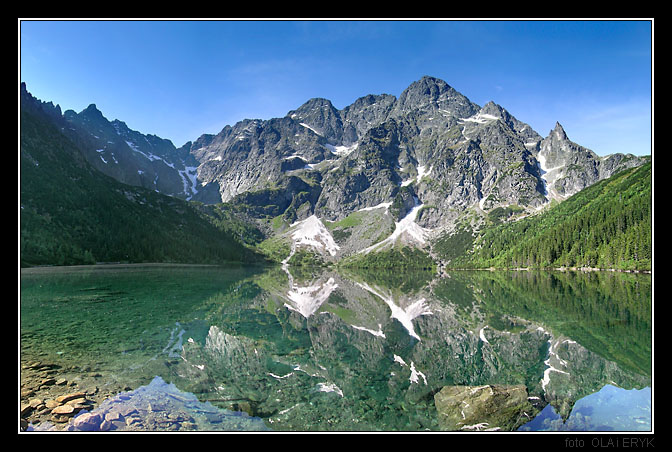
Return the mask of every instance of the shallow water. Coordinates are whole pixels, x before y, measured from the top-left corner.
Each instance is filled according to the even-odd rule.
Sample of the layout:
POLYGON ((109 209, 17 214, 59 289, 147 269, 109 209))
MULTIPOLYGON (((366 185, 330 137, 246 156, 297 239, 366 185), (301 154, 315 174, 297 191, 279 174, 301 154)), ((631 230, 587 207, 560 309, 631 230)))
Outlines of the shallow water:
MULTIPOLYGON (((50 362, 67 380, 95 387, 95 392, 137 402, 141 388, 169 388, 167 396, 199 401, 179 407, 178 422, 117 424, 112 427, 183 430, 260 429, 291 431, 418 431, 442 429, 433 396, 447 385, 525 385, 531 406, 517 430, 651 430, 651 275, 596 272, 454 272, 440 279, 427 274, 343 273, 321 269, 305 269, 150 265, 23 269, 21 273, 21 363, 50 362), (605 408, 605 395, 621 409, 605 408), (237 417, 231 425, 221 421, 237 417)), ((53 428, 43 415, 33 429, 53 428)), ((165 416, 178 409, 166 404, 165 416)))

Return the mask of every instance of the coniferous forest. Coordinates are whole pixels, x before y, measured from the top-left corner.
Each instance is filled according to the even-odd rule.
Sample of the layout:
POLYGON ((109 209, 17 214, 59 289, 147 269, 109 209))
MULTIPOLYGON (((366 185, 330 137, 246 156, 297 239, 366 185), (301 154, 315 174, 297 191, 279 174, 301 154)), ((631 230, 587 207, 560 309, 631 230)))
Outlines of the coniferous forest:
POLYGON ((652 166, 650 162, 640 167, 626 170, 585 189, 541 214, 502 224, 487 227, 473 235, 464 230, 442 240, 437 247, 440 256, 450 259, 450 267, 488 268, 533 268, 584 267, 623 270, 651 270, 652 262, 652 166), (465 251, 455 255, 456 247, 465 251))

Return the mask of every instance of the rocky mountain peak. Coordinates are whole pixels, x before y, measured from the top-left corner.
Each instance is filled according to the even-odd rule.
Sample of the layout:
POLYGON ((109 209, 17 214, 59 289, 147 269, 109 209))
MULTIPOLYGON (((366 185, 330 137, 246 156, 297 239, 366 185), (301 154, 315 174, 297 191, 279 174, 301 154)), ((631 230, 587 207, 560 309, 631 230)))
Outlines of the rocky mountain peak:
POLYGON ((555 126, 540 144, 540 150, 537 156, 543 174, 542 177, 545 181, 549 197, 564 199, 591 185, 599 180, 609 177, 619 171, 641 164, 644 160, 621 154, 614 154, 601 157, 591 150, 580 145, 570 140, 561 124, 557 121, 555 126))
POLYGON ((487 114, 496 117, 500 118, 506 121, 510 115, 503 107, 493 101, 490 101, 481 108, 480 112, 483 114, 487 114))
POLYGON ((91 120, 103 120, 108 121, 104 117, 102 112, 97 108, 96 104, 92 103, 78 114, 80 117, 91 120))
POLYGON ((351 111, 359 111, 363 109, 371 106, 381 102, 393 102, 397 99, 394 95, 384 94, 377 95, 369 94, 359 98, 352 104, 344 108, 344 112, 351 111))
POLYGON ((43 102, 35 98, 32 94, 27 91, 27 87, 25 82, 21 82, 20 89, 21 108, 37 109, 53 118, 60 120, 62 114, 60 106, 58 104, 54 105, 52 101, 43 102))
POLYGON ((339 112, 333 105, 330 100, 323 98, 312 98, 297 109, 288 112, 287 116, 292 119, 299 122, 303 126, 311 129, 317 134, 321 136, 333 138, 331 141, 340 142, 342 134, 342 124, 339 112))
POLYGON ((401 94, 396 102, 393 110, 391 113, 391 117, 398 117, 406 115, 411 112, 416 111, 422 114, 428 114, 433 117, 436 113, 440 113, 443 117, 464 118, 469 117, 478 112, 479 107, 442 80, 434 77, 424 76, 419 80, 414 82, 406 89, 401 94))
POLYGON ((563 127, 560 123, 556 121, 555 127, 553 128, 549 134, 549 136, 553 135, 557 140, 562 140, 560 141, 568 140, 568 137, 563 127))
POLYGON ((309 112, 315 109, 323 108, 328 109, 334 109, 334 108, 330 100, 323 98, 315 97, 317 98, 312 98, 307 101, 298 108, 289 112, 288 115, 291 116, 295 115, 300 116, 309 112))
POLYGON ((97 107, 95 103, 92 103, 84 109, 81 113, 85 113, 102 114, 98 108, 97 107))
POLYGON ((444 94, 454 90, 444 81, 433 77, 425 76, 419 80, 412 83, 401 94, 398 100, 399 108, 406 110, 416 108, 431 102, 436 102, 444 94))

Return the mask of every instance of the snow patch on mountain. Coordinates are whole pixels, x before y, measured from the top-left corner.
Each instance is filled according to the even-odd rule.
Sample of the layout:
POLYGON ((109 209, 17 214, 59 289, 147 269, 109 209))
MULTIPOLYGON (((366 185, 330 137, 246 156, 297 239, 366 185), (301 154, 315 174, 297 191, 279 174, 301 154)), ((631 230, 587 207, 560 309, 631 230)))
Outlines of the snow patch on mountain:
POLYGON ((304 220, 293 223, 291 227, 295 228, 291 235, 295 245, 305 245, 321 251, 325 251, 334 257, 339 249, 331 234, 317 216, 313 215, 304 220))
POLYGON ((392 202, 383 202, 385 203, 381 203, 375 206, 362 208, 357 211, 368 211, 375 210, 381 208, 383 208, 388 209, 392 204, 392 202))
POLYGON ((290 227, 292 231, 290 236, 292 240, 291 251, 289 255, 281 263, 286 266, 293 255, 294 255, 298 246, 305 246, 313 249, 317 251, 321 254, 327 253, 332 256, 335 256, 340 248, 336 243, 329 231, 317 216, 313 215, 304 220, 293 223, 290 227))
POLYGON ((365 331, 377 337, 381 337, 384 338, 386 337, 383 331, 382 330, 382 326, 380 323, 378 326, 378 330, 375 330, 360 326, 352 325, 353 328, 359 330, 365 331))
POLYGON ((539 152, 537 156, 538 166, 540 171, 540 175, 543 183, 544 189, 544 195, 548 197, 550 192, 549 188, 551 189, 556 180, 561 176, 564 165, 560 165, 555 167, 550 168, 547 166, 546 159, 542 152, 539 152))
POLYGON ((429 231, 426 229, 418 225, 415 221, 420 210, 423 206, 416 197, 415 199, 416 205, 409 211, 407 215, 398 222, 395 222, 395 229, 392 234, 382 241, 360 251, 360 253, 368 254, 370 251, 388 244, 394 244, 397 239, 403 236, 411 239, 424 245, 426 242, 426 238, 429 231))
POLYGON ((457 122, 472 122, 480 124, 484 124, 492 121, 500 119, 500 117, 489 114, 479 112, 474 115, 470 117, 466 118, 460 118, 457 122))
POLYGON ((417 168, 417 176, 414 178, 410 178, 400 183, 400 186, 404 187, 409 185, 413 183, 419 184, 422 178, 430 174, 432 170, 432 167, 429 168, 429 170, 426 170, 426 166, 420 164, 417 168))
POLYGON ((175 169, 175 165, 167 161, 163 158, 152 153, 146 153, 140 150, 136 143, 126 140, 126 143, 129 147, 133 151, 140 154, 147 159, 151 161, 161 161, 170 168, 175 169))
POLYGON ((322 136, 322 133, 317 130, 309 125, 305 123, 300 123, 300 125, 306 128, 307 128, 315 133, 320 136, 322 136))
POLYGON ((430 174, 432 170, 432 167, 425 171, 426 167, 427 166, 421 165, 420 164, 417 168, 418 172, 416 183, 419 184, 422 178, 430 174))
POLYGON ((183 179, 184 193, 188 197, 185 199, 189 200, 198 192, 197 185, 197 167, 191 166, 192 167, 187 167, 183 170, 178 170, 178 172, 183 179))
POLYGON ((325 146, 329 151, 338 156, 344 156, 348 155, 358 148, 358 143, 354 143, 353 145, 347 146, 344 145, 336 146, 329 144, 325 144, 325 146))

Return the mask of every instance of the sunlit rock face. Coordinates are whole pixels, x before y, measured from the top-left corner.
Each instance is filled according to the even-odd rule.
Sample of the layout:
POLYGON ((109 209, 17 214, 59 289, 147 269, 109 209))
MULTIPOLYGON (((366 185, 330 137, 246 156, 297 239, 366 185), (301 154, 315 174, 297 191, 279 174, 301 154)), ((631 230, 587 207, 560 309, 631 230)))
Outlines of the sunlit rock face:
POLYGON ((537 158, 546 197, 550 199, 564 199, 595 183, 599 180, 605 179, 618 172, 641 164, 641 159, 630 155, 616 154, 600 157, 594 152, 570 140, 561 124, 557 122, 555 128, 550 131, 548 136, 539 143, 539 150, 537 158))

